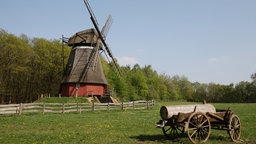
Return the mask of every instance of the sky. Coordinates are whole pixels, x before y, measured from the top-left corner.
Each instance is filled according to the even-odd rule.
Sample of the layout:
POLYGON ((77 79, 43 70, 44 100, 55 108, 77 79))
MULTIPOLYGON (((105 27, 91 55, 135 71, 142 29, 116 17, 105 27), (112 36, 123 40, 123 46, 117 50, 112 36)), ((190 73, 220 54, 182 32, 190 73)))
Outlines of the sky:
MULTIPOLYGON (((88 0, 99 24, 99 28, 103 26, 109 14, 111 15, 114 21, 107 36, 107 42, 113 54, 118 60, 119 64, 132 66, 137 63, 142 67, 149 65, 160 74, 186 76, 190 82, 229 84, 244 81, 251 81, 250 75, 256 72, 256 0, 148 0, 88 0)), ((79 31, 93 27, 89 14, 82 0, 28 0, 24 1, 16 0, 2 0, 0 7, 0 27, 10 33, 17 35, 25 34, 31 38, 37 37, 49 39, 60 39, 62 35, 69 37, 79 31)))

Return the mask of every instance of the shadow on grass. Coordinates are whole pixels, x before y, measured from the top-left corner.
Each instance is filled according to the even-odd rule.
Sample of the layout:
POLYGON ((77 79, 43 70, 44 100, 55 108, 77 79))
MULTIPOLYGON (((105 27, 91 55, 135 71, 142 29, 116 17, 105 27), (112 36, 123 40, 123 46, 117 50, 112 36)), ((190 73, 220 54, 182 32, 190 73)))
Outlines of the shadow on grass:
MULTIPOLYGON (((135 139, 140 142, 146 143, 147 142, 151 142, 168 143, 191 143, 189 139, 186 134, 182 134, 180 137, 169 139, 164 136, 165 135, 144 135, 132 136, 129 138, 135 139)), ((208 138, 207 142, 212 143, 233 143, 229 137, 228 136, 218 135, 210 135, 209 140, 208 138)))
POLYGON ((215 140, 226 141, 231 141, 229 137, 228 136, 218 135, 212 135, 214 134, 210 135, 209 139, 215 140))
POLYGON ((156 142, 165 143, 176 142, 180 142, 180 139, 179 138, 175 139, 177 138, 170 140, 172 139, 167 139, 166 136, 162 135, 140 135, 136 136, 132 136, 129 138, 136 139, 141 142, 150 142, 148 141, 156 142))

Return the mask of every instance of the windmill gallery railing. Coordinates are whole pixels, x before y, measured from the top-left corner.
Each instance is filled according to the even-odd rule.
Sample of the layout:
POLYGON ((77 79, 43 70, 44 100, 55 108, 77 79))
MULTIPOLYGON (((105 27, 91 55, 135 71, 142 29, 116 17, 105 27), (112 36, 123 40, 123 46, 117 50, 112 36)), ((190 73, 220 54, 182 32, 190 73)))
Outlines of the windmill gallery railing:
POLYGON ((88 111, 107 110, 133 110, 146 109, 150 109, 154 106, 154 101, 152 100, 148 101, 142 100, 138 101, 127 102, 117 103, 68 103, 26 103, 14 104, 0 105, 0 115, 3 114, 15 114, 20 115, 26 113, 69 113, 71 112, 80 113, 88 111))

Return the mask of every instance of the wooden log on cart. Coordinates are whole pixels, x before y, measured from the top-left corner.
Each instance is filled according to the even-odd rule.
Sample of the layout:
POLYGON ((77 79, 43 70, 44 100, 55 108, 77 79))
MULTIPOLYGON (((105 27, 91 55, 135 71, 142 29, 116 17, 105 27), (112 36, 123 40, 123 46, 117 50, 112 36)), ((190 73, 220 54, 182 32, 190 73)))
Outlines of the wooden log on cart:
POLYGON ((210 112, 214 112, 215 114, 216 110, 215 107, 213 105, 209 104, 198 104, 194 105, 183 105, 167 106, 162 106, 160 110, 160 115, 163 120, 167 120, 173 116, 174 115, 178 115, 180 113, 186 113, 197 112, 201 112, 205 114, 205 113, 210 112))

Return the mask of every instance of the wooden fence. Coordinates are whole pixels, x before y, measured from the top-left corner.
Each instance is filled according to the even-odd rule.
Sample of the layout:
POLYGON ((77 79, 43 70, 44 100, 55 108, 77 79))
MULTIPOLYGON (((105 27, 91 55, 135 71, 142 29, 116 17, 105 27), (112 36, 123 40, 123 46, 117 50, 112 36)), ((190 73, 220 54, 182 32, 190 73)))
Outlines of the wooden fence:
POLYGON ((133 110, 144 109, 148 109, 152 108, 154 104, 154 100, 147 101, 141 100, 139 101, 126 102, 118 103, 68 103, 26 103, 14 104, 0 105, 0 114, 15 114, 20 115, 24 113, 66 113, 75 112, 79 113, 87 111, 108 110, 133 110))

